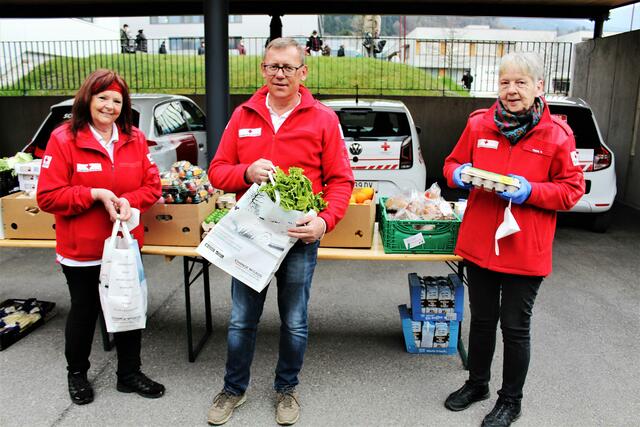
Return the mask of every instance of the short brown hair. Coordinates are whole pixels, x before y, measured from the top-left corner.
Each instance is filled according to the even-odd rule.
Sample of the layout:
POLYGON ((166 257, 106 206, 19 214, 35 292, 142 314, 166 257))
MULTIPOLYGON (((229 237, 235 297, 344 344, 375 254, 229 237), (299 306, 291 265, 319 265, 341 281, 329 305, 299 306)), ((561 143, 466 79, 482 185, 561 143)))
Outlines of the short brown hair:
POLYGON ((70 120, 71 130, 74 135, 81 129, 92 122, 90 107, 92 96, 96 94, 104 91, 114 82, 118 84, 122 89, 122 95, 123 101, 120 116, 116 119, 116 123, 121 131, 126 134, 131 134, 132 122, 132 114, 131 103, 128 86, 122 77, 114 71, 106 69, 98 69, 89 75, 82 84, 75 96, 72 111, 72 116, 70 120))

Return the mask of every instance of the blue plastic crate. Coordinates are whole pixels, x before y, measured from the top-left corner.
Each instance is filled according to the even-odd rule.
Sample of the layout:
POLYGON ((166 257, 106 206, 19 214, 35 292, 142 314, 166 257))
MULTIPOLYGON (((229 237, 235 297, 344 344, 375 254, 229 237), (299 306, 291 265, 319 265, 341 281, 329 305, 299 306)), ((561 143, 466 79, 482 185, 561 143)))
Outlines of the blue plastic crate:
POLYGON ((408 280, 410 292, 411 312, 412 319, 416 321, 435 320, 462 321, 464 310, 464 287, 458 275, 456 274, 449 274, 447 278, 454 288, 453 295, 453 311, 449 310, 441 304, 439 299, 436 307, 425 307, 423 291, 424 288, 417 273, 409 273, 408 280), (429 313, 426 311, 438 311, 438 313, 429 313))
POLYGON ((412 320, 410 311, 405 304, 398 306, 400 315, 405 343, 406 352, 417 354, 434 354, 451 355, 457 353, 457 348, 459 332, 459 321, 416 321, 412 320), (416 338, 414 335, 414 328, 420 331, 420 340, 422 340, 422 330, 426 323, 430 323, 434 324, 437 322, 444 322, 448 323, 449 335, 448 347, 424 347, 416 345, 416 338))

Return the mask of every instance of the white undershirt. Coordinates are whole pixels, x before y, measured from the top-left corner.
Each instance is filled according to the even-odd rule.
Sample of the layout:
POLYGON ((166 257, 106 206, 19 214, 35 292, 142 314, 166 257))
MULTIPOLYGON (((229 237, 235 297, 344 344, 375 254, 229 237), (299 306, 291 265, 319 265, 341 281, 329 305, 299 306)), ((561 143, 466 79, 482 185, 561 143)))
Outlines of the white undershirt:
MULTIPOLYGON (((110 141, 106 141, 102 136, 93 126, 89 125, 90 130, 95 138, 106 150, 113 164, 114 145, 119 139, 118 129, 115 123, 113 123, 112 134, 110 141)), ((65 266, 78 267, 85 267, 101 265, 101 259, 86 261, 80 261, 62 257, 60 254, 56 254, 56 258, 57 262, 65 266)))
POLYGON ((116 126, 115 121, 112 125, 112 135, 110 140, 106 141, 98 131, 90 124, 89 127, 96 140, 105 148, 109 156, 112 163, 113 163, 114 145, 119 139, 119 135, 117 126, 116 126))
POLYGON ((277 114, 271 107, 269 103, 269 93, 267 93, 265 103, 270 115, 274 129, 275 133, 277 133, 279 129, 286 119, 296 107, 300 104, 301 100, 301 96, 298 91, 298 100, 294 107, 280 115, 277 114))
MULTIPOLYGON (((301 95, 298 91, 298 100, 294 107, 287 111, 281 115, 279 115, 270 107, 269 102, 269 93, 267 93, 265 102, 271 118, 275 133, 277 133, 279 129, 286 119, 291 113, 301 102, 301 95)), ((324 230, 320 238, 324 237, 326 230, 327 225, 323 218, 324 230)))

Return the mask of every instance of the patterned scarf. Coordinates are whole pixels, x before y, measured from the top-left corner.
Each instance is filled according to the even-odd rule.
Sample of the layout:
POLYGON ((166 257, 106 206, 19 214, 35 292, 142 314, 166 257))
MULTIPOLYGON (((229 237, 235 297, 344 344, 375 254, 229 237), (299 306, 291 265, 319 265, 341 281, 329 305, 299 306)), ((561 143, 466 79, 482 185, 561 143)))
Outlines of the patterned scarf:
POLYGON ((499 100, 495 112, 494 121, 501 133, 514 145, 531 129, 537 125, 542 115, 544 108, 544 103, 540 97, 536 97, 532 106, 527 112, 520 114, 515 114, 508 111, 499 100))

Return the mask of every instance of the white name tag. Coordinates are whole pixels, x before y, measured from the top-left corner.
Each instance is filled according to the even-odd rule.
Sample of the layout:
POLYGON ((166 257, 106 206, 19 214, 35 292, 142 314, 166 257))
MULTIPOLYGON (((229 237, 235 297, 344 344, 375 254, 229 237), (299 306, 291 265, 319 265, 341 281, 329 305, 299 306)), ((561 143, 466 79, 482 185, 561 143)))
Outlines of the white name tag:
POLYGON ((494 140, 482 139, 478 139, 477 143, 477 147, 480 148, 486 148, 497 149, 499 144, 498 141, 494 140))
POLYGON ((49 168, 50 164, 52 160, 52 156, 48 155, 45 155, 43 159, 42 166, 44 168, 49 168))
POLYGON ((82 164, 78 163, 77 166, 77 172, 95 172, 102 171, 102 168, 100 163, 94 163, 82 164))
POLYGON ((423 245, 425 242, 423 235, 420 233, 415 235, 414 235, 404 239, 403 241, 406 249, 410 249, 423 245))
POLYGON ((257 137, 261 136, 261 133, 262 129, 260 128, 247 128, 243 129, 239 129, 238 134, 239 138, 246 137, 257 137))

